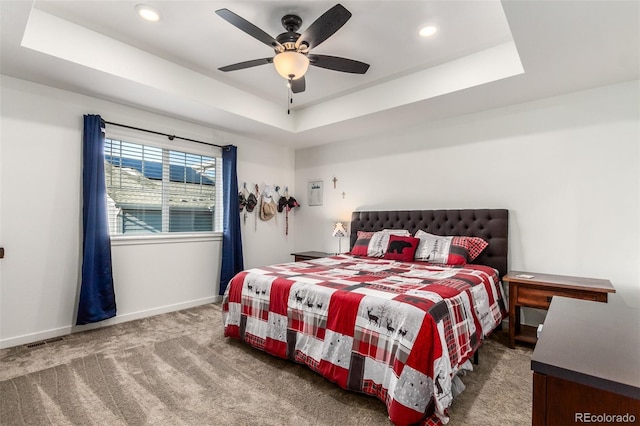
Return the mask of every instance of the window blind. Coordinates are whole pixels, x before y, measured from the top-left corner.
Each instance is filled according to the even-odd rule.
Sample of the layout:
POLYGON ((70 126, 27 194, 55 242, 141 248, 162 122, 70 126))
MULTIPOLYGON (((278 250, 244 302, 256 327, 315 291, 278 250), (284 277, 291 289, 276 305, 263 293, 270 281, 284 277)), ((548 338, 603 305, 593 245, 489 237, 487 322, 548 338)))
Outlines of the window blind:
POLYGON ((112 235, 133 234, 147 234, 189 232, 217 232, 216 207, 216 168, 220 163, 220 158, 114 139, 105 139, 105 176, 107 185, 110 231, 112 235))

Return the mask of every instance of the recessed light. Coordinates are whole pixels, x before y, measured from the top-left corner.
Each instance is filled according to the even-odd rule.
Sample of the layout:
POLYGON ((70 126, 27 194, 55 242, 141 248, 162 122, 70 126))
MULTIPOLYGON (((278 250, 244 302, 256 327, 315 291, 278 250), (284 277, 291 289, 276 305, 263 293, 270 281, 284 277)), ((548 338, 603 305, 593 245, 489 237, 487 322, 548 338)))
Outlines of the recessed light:
POLYGON ((160 20, 160 13, 154 8, 148 5, 143 4, 139 4, 134 7, 141 18, 151 22, 156 22, 160 20))
POLYGON ((437 31, 437 27, 433 26, 426 26, 422 28, 421 28, 419 32, 419 35, 422 37, 429 37, 434 35, 437 31))

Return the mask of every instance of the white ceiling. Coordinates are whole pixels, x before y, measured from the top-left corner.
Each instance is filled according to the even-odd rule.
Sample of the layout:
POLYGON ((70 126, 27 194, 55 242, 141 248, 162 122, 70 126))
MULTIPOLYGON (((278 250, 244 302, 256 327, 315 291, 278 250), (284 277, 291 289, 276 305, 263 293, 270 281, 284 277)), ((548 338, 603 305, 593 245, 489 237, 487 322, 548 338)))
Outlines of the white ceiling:
POLYGON ((227 131, 298 148, 361 137, 423 122, 638 78, 640 74, 640 1, 522 1, 429 1, 346 1, 342 3, 353 15, 346 25, 315 49, 313 53, 346 57, 371 64, 366 75, 355 75, 311 67, 306 76, 306 92, 294 95, 291 115, 287 114, 287 85, 270 64, 228 73, 217 71, 218 67, 248 60, 273 56, 273 50, 215 15, 215 10, 226 7, 275 37, 284 30, 279 19, 291 12, 304 19, 300 32, 336 3, 309 1, 143 1, 159 10, 163 18, 155 24, 141 20, 134 11, 138 1, 0 1, 1 22, 0 69, 1 73, 182 118, 227 131), (429 40, 416 35, 424 24, 437 25, 439 32, 429 40))

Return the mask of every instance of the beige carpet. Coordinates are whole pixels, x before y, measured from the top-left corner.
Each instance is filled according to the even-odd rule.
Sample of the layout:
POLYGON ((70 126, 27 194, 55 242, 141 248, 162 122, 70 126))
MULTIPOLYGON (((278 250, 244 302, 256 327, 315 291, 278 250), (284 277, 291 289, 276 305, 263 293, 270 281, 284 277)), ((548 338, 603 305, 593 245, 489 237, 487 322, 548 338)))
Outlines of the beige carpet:
MULTIPOLYGON (((237 341, 222 337, 220 304, 212 304, 67 336, 61 340, 30 348, 23 346, 0 351, 0 425, 389 425, 384 404, 374 398, 341 389, 305 367, 270 356, 237 341)), ((485 343, 480 353, 480 364, 462 379, 468 388, 455 399, 451 411, 451 425, 529 425, 531 421, 531 350, 526 348, 508 349, 505 344, 505 332, 498 332, 485 343)))

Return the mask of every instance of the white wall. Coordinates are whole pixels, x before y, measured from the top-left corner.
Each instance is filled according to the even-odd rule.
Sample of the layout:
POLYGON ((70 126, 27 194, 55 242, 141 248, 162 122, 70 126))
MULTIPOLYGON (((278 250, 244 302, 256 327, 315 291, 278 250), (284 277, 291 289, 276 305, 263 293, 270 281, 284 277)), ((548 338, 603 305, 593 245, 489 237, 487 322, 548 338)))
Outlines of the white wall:
POLYGON ((353 210, 386 209, 508 208, 510 212, 510 269, 610 279, 618 293, 609 300, 639 306, 640 288, 638 264, 640 258, 640 144, 639 83, 634 81, 425 124, 383 135, 296 151, 296 187, 305 189, 309 179, 323 179, 325 183, 324 206, 308 207, 305 193, 297 224, 295 249, 337 251, 337 243, 329 231, 332 220, 348 220, 353 210), (331 179, 335 176, 338 180, 335 191, 331 179))
MULTIPOLYGON (((293 231, 298 209, 293 209, 289 214, 289 226, 288 235, 285 234, 285 213, 279 213, 273 218, 266 222, 256 218, 258 207, 251 213, 247 213, 245 222, 244 217, 244 211, 241 215, 241 228, 245 268, 249 268, 283 262, 293 261, 291 254, 293 250, 293 231)), ((295 155, 293 150, 283 149, 270 144, 262 144, 236 138, 235 143, 242 154, 237 170, 240 189, 245 182, 250 192, 256 184, 262 189, 266 184, 282 187, 280 191, 284 195, 284 189, 288 187, 290 195, 295 195, 295 176, 294 169, 295 155)))
MULTIPOLYGON (((294 153, 290 149, 239 137, 210 128, 109 102, 3 76, 1 80, 0 213, 0 244, 6 248, 5 258, 0 261, 0 348, 53 337, 89 327, 75 327, 81 260, 81 135, 83 114, 99 114, 106 120, 221 144, 232 143, 238 146, 238 178, 257 183, 276 183, 294 190, 294 153)), ((112 249, 115 288, 118 317, 97 324, 101 326, 208 302, 218 298, 221 240, 217 237, 201 240, 151 244, 114 243, 112 249)), ((278 222, 259 222, 257 231, 244 231, 245 263, 247 267, 291 260, 293 243, 278 228, 285 221, 281 217, 278 222)))

